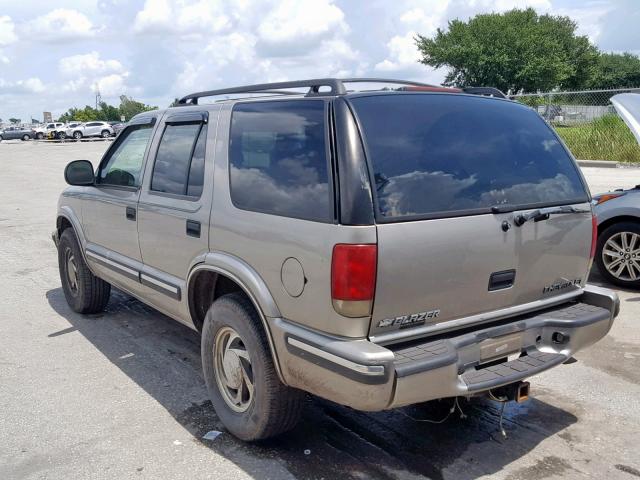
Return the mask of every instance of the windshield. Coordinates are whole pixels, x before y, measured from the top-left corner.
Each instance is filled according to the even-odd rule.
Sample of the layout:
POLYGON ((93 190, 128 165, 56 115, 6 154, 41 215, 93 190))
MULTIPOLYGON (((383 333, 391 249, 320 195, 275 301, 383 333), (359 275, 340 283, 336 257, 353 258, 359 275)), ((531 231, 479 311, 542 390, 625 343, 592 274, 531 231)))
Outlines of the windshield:
POLYGON ((472 96, 445 94, 386 94, 350 98, 361 127, 374 178, 378 213, 382 219, 417 217, 430 218, 490 212, 492 206, 533 206, 585 202, 588 197, 577 168, 565 149, 540 116, 529 108, 511 102, 472 96))

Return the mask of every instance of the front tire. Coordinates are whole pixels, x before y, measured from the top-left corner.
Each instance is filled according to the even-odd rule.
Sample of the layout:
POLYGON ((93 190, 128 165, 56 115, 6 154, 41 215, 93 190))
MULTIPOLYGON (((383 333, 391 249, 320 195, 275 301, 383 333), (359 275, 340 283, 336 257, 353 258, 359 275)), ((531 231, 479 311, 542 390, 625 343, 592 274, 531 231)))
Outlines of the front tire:
POLYGON ((82 253, 74 232, 71 228, 66 228, 60 237, 58 248, 59 271, 63 290, 67 302, 74 312, 85 314, 96 313, 103 311, 109 300, 111 287, 109 283, 95 276, 89 269, 83 258, 82 253))
POLYGON ((110 137, 110 132, 107 130, 103 130, 101 133, 101 137, 103 138, 107 138, 110 137))
POLYGON ((607 281, 620 286, 635 289, 640 288, 640 223, 630 222, 621 222, 612 225, 605 229, 598 237, 596 253, 596 261, 599 271, 607 281))
POLYGON ((26 141, 30 140, 30 136, 26 134, 24 136, 23 134, 22 141, 26 141))
POLYGON ((299 420, 304 402, 304 393, 281 384, 277 375, 265 333, 256 310, 246 296, 240 293, 232 293, 221 297, 212 304, 204 320, 201 347, 204 376, 211 400, 218 416, 227 429, 238 438, 247 441, 255 441, 275 436, 293 428, 299 420))
POLYGON ((61 140, 67 139, 66 138, 66 132, 58 132, 57 134, 57 138, 61 140))
POLYGON ((82 132, 78 131, 77 131, 73 133, 73 138, 77 140, 79 140, 83 137, 82 132))
POLYGON ((44 138, 44 134, 42 132, 38 132, 36 135, 36 139, 41 140, 44 138))

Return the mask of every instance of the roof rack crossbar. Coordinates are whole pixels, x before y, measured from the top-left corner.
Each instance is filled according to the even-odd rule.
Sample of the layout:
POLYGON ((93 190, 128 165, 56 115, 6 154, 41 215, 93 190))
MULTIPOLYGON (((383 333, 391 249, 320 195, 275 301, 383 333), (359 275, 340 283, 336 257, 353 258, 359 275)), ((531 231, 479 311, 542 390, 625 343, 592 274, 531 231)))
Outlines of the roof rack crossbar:
POLYGON ((287 91, 282 89, 303 88, 310 88, 306 96, 343 95, 347 93, 344 83, 381 83, 403 85, 429 87, 433 87, 433 85, 412 81, 377 78, 348 78, 344 79, 330 78, 319 79, 281 82, 252 85, 205 91, 190 94, 183 97, 179 100, 178 104, 197 104, 199 98, 235 94, 267 93, 287 95, 296 95, 300 93, 287 91), (329 91, 321 91, 321 87, 329 87, 329 91))

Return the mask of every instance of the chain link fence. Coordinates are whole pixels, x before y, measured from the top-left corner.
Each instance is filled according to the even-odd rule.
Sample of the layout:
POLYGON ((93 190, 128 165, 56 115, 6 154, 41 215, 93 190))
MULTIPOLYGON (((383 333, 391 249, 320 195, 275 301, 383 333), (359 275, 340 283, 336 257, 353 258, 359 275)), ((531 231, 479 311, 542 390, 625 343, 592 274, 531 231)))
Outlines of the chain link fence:
POLYGON ((617 114, 610 101, 611 96, 621 93, 640 93, 640 88, 597 90, 566 92, 552 92, 532 94, 520 94, 511 96, 512 99, 536 109, 555 129, 565 142, 576 158, 584 160, 607 160, 621 162, 640 162, 640 146, 627 126, 617 114))

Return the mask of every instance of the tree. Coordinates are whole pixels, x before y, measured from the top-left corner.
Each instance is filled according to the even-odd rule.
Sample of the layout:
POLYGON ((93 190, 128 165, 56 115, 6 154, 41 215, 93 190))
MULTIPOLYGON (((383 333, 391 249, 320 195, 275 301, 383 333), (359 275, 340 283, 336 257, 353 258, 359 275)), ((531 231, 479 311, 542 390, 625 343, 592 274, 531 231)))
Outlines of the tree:
POLYGON ((630 53, 617 54, 613 53, 603 53, 598 58, 592 76, 588 81, 586 87, 593 89, 599 89, 640 87, 640 58, 630 53))
POLYGON ((64 122, 74 121, 85 122, 94 120, 111 121, 119 121, 123 114, 128 122, 136 114, 146 111, 157 109, 158 107, 149 106, 124 95, 120 97, 120 106, 116 107, 105 102, 101 102, 98 109, 88 105, 81 109, 73 107, 59 117, 59 121, 64 122))
POLYGON ((109 105, 105 102, 101 102, 100 105, 99 113, 103 120, 110 121, 120 121, 120 114, 119 110, 116 106, 109 105))
POLYGON ((456 19, 448 22, 448 31, 438 29, 433 39, 418 34, 416 43, 422 56, 421 63, 437 68, 450 67, 443 84, 451 86, 493 86, 507 92, 550 90, 556 88, 582 88, 591 76, 598 56, 598 51, 585 36, 576 35, 577 24, 568 17, 537 14, 531 7, 525 10, 516 9, 500 14, 479 14, 466 22, 456 19))
POLYGON ((9 122, 13 124, 19 124, 21 121, 21 119, 17 118, 9 118, 9 122))
POLYGON ((119 114, 124 116, 126 121, 128 121, 134 116, 142 112, 154 110, 158 108, 157 106, 150 106, 145 104, 141 102, 136 101, 132 98, 125 95, 121 95, 120 98, 119 114))

